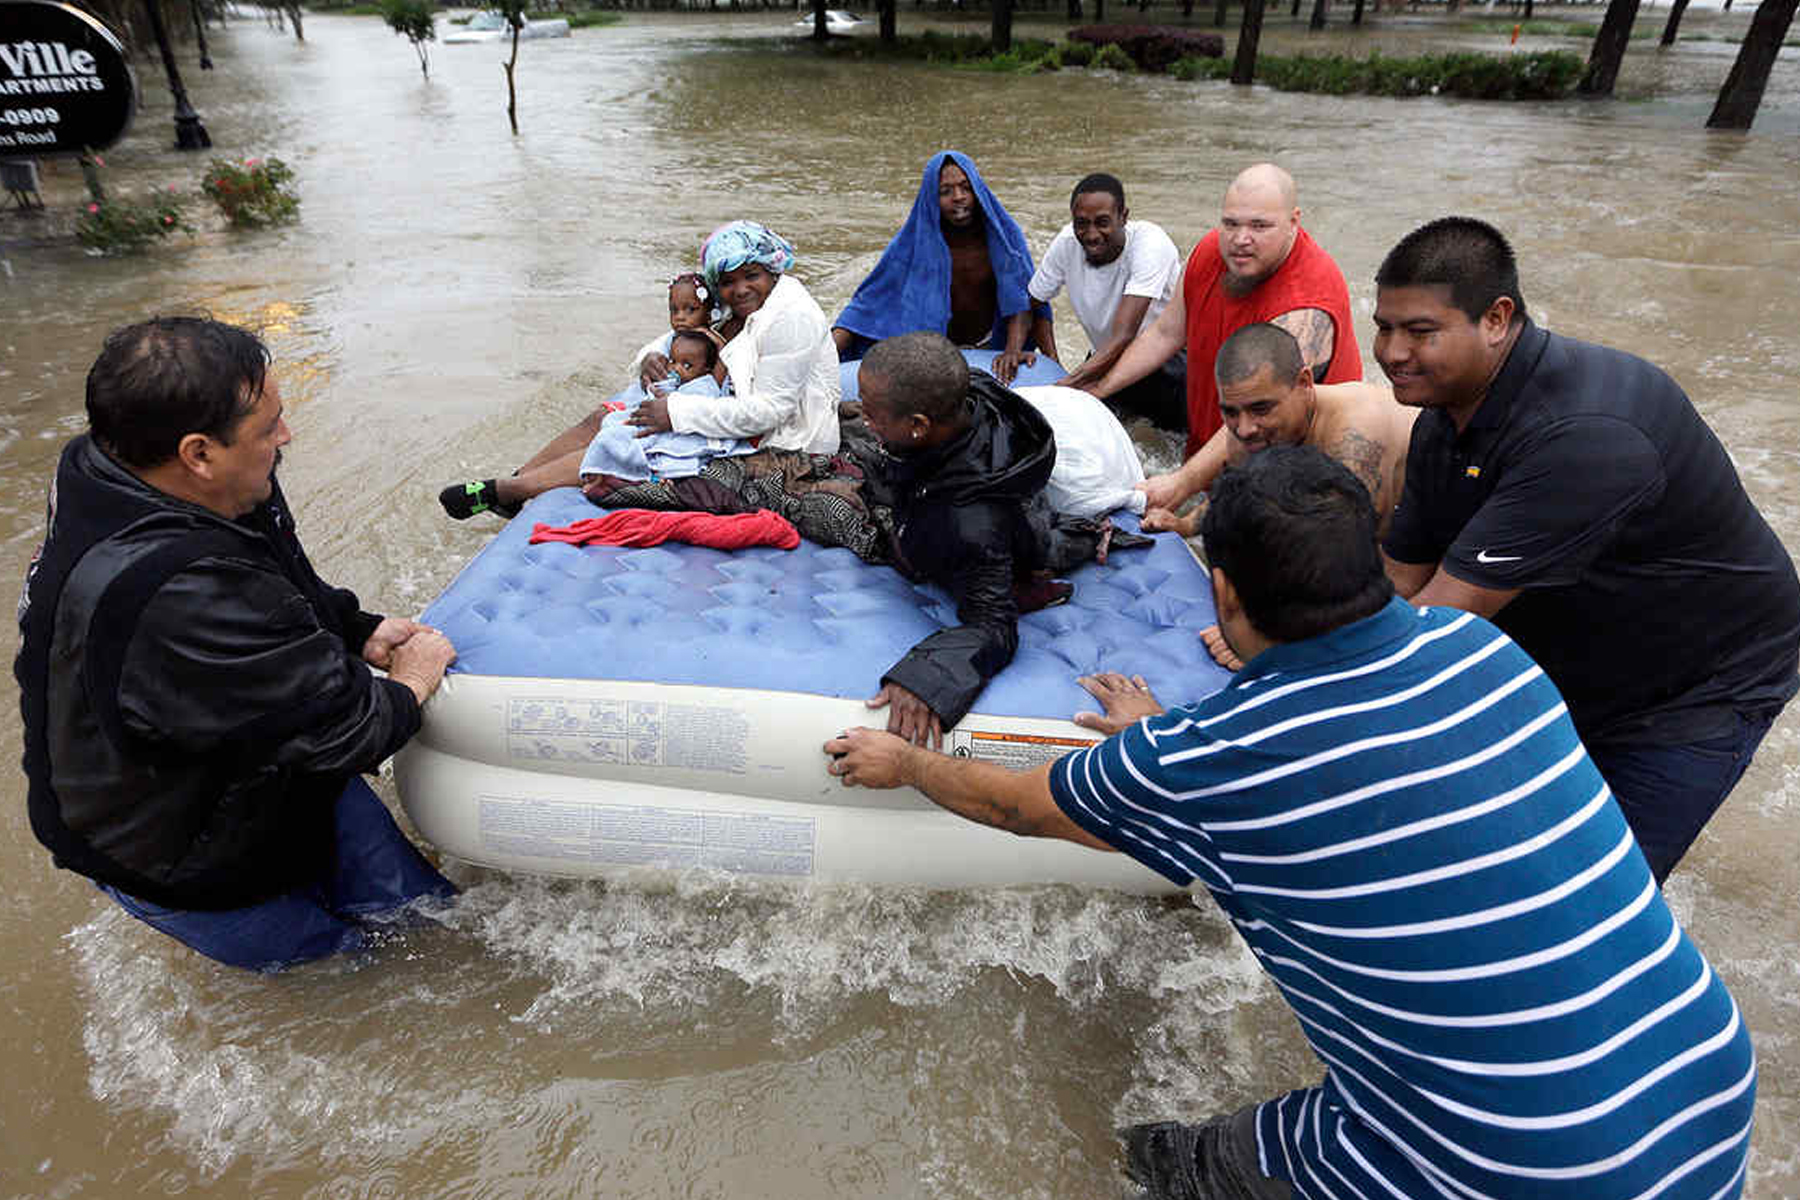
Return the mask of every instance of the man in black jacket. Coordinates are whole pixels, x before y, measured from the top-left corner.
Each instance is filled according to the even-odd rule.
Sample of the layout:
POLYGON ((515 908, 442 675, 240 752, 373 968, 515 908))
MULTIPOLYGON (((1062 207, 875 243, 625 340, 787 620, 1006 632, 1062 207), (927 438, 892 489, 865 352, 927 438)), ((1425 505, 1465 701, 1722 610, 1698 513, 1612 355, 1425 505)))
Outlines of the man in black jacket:
POLYGON ((269 969, 365 945, 364 917, 455 889, 411 847, 361 776, 405 744, 455 652, 444 635, 412 621, 363 613, 353 593, 323 584, 306 559, 273 472, 289 435, 265 347, 251 333, 210 320, 169 317, 126 327, 110 336, 87 380, 88 432, 65 447, 50 494, 45 542, 33 560, 19 608, 22 642, 14 670, 21 688, 31 827, 60 865, 89 877, 135 916, 222 963, 269 969))
POLYGON ((965 715, 988 680, 1010 662, 1017 648, 1019 604, 1014 587, 1051 564, 1048 545, 1050 514, 1041 492, 1056 460, 1051 427, 1031 405, 984 374, 972 374, 960 352, 941 334, 913 333, 881 341, 864 358, 857 377, 865 420, 893 457, 887 474, 895 509, 895 565, 906 575, 943 586, 955 600, 960 624, 928 636, 882 676, 882 690, 868 702, 871 708, 890 707, 888 730, 920 745, 941 746, 942 734, 965 715))

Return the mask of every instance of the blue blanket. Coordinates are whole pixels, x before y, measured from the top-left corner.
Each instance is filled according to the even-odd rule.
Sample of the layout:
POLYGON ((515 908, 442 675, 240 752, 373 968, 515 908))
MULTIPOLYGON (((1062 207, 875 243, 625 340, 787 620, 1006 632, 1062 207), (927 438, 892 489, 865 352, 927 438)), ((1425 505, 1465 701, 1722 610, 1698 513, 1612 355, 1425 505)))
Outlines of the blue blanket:
MULTIPOLYGON (((634 383, 611 399, 625 403, 624 409, 607 413, 596 436, 591 441, 579 468, 582 478, 605 474, 624 480, 638 481, 695 476, 713 457, 751 454, 756 447, 742 439, 709 438, 699 434, 668 431, 640 437, 638 429, 628 423, 631 414, 646 397, 640 385, 634 383)), ((729 402, 729 398, 710 375, 704 375, 678 388, 683 395, 697 395, 729 402)))
MULTIPOLYGON (((987 187, 973 161, 958 151, 942 151, 932 157, 924 169, 921 186, 908 218, 890 242, 873 271, 862 282, 834 324, 871 341, 922 330, 947 333, 950 322, 951 255, 942 231, 938 194, 940 172, 946 161, 953 162, 968 175, 980 208, 997 287, 996 318, 988 347, 999 351, 1005 347, 1007 317, 1033 306, 1027 289, 1035 267, 1022 230, 987 187)), ((1036 309, 1048 317, 1048 305, 1037 305, 1036 309)))

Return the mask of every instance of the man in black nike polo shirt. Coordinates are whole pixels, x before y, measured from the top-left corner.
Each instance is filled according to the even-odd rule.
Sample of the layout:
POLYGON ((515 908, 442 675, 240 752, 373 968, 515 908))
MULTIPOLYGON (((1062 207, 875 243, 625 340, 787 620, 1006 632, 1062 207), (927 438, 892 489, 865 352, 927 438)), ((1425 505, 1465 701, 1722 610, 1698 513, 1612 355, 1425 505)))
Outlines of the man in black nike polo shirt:
POLYGON ((1377 273, 1375 354, 1401 403, 1424 408, 1411 437, 1405 487, 1384 546, 1396 590, 1417 604, 1451 605, 1490 618, 1534 657, 1562 692, 1578 731, 1622 807, 1659 883, 1665 878, 1740 777, 1770 724, 1800 684, 1800 583, 1786 551, 1746 494, 1724 449, 1673 379, 1636 356, 1548 333, 1527 319, 1511 249, 1498 231, 1479 221, 1452 216, 1414 230, 1390 252, 1377 273))

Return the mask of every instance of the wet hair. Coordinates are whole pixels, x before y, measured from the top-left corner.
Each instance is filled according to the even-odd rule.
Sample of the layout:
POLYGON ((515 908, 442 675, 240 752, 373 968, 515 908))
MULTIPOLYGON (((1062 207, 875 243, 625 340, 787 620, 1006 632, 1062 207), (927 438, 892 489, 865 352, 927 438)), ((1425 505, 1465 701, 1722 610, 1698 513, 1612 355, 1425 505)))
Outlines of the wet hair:
POLYGON ((875 344, 862 359, 862 369, 881 377, 893 390, 893 404, 904 413, 920 413, 936 423, 948 423, 967 412, 970 376, 968 363, 949 339, 935 332, 914 332, 886 339, 875 344))
POLYGON ((86 406, 91 434, 99 446, 128 467, 151 468, 173 458, 183 436, 197 432, 229 445, 237 424, 252 411, 260 395, 271 356, 261 340, 247 330, 203 317, 159 317, 115 330, 109 335, 86 380, 86 406))
POLYGON ((1297 378, 1304 365, 1298 342, 1288 331, 1272 323, 1258 322, 1239 328, 1220 347, 1214 363, 1215 379, 1220 387, 1245 381, 1265 367, 1271 367, 1275 381, 1285 384, 1297 378))
POLYGON ((698 330, 682 330, 674 333, 671 339, 671 355, 675 343, 686 340, 703 344, 705 351, 704 366, 709 369, 715 366, 718 360, 718 347, 714 339, 705 332, 698 330))
POLYGON ((1079 181, 1070 195, 1070 208, 1074 206, 1078 197, 1084 194, 1102 193, 1109 194, 1115 199, 1118 211, 1124 212, 1126 208, 1124 190, 1121 182, 1111 174, 1103 173, 1091 173, 1079 181))
POLYGON ((1224 471, 1213 486, 1201 528, 1208 563, 1222 571, 1237 591, 1249 621, 1262 635, 1280 643, 1314 638, 1377 612, 1394 596, 1377 543, 1377 517, 1367 489, 1346 467, 1315 447, 1271 447, 1224 471))
POLYGON ((1528 313, 1520 291, 1516 258, 1505 237, 1495 227, 1474 218, 1451 216, 1437 219, 1407 234, 1384 258, 1375 276, 1377 287, 1446 286, 1450 291, 1451 304, 1472 321, 1477 321, 1503 295, 1513 301, 1513 322, 1523 321, 1528 313))

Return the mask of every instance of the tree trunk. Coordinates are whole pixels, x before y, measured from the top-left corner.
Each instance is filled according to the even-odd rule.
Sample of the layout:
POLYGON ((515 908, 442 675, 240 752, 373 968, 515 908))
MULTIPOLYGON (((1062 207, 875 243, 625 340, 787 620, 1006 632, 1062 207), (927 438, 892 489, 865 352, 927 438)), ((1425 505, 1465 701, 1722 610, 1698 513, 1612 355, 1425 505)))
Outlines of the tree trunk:
POLYGON ((1708 128, 1749 130, 1757 112, 1769 74, 1795 15, 1798 0, 1764 0, 1755 13, 1752 23, 1707 123, 1708 128))
POLYGON ((201 70, 213 70, 214 66, 209 55, 205 34, 203 15, 200 7, 199 0, 192 0, 191 8, 199 55, 199 65, 201 70))
POLYGON ((1315 0, 1309 23, 1309 29, 1315 31, 1324 29, 1326 24, 1326 12, 1327 0, 1315 0))
POLYGON ((1226 24, 1228 0, 1216 0, 1213 21, 1213 26, 1222 28, 1226 24))
POLYGON ((992 14, 990 39, 993 53, 999 54, 1008 52, 1011 46, 1014 0, 992 0, 992 14))
POLYGON ((1094 23, 1103 23, 1104 19, 1104 0, 1093 0, 1094 18, 1094 23))
POLYGON ((1359 27, 1362 23, 1364 12, 1364 0, 1355 0, 1352 19, 1351 23, 1353 27, 1359 27))
POLYGON ((1290 15, 1291 18, 1297 18, 1299 14, 1301 5, 1301 0, 1292 0, 1290 15))
POLYGON ((1577 88, 1583 94, 1595 96, 1611 96, 1639 6, 1639 0, 1610 0, 1601 28, 1595 39, 1585 73, 1577 88))
POLYGON ((300 4, 295 0, 286 6, 287 15, 295 33, 297 42, 304 43, 303 19, 300 4))
POLYGON ((1230 82, 1236 85, 1248 86, 1253 82, 1257 50, 1264 12, 1265 0, 1244 0, 1243 13, 1230 82))
POLYGON ((1679 26, 1689 0, 1673 0, 1669 16, 1660 40, 1660 45, 1665 46, 1673 45, 1677 38, 1679 26))
POLYGON ((813 0, 813 26, 812 39, 821 43, 827 40, 828 36, 826 0, 813 0))
POLYGON ((894 44, 897 40, 897 0, 881 0, 879 11, 880 22, 879 38, 883 43, 894 44))
POLYGON ((427 47, 424 41, 415 41, 414 46, 419 58, 423 78, 428 81, 429 77, 427 47))
POLYGON ((517 137, 519 130, 516 113, 515 69, 517 60, 519 38, 523 19, 522 14, 518 19, 521 23, 513 25, 511 44, 511 58, 502 64, 507 83, 508 99, 507 113, 513 135, 517 137))
POLYGON ((1068 0, 1066 15, 1067 20, 1072 23, 1079 22, 1082 18, 1082 0, 1068 0))
POLYGON ((1528 22, 1532 19, 1534 10, 1534 0, 1525 0, 1524 6, 1523 19, 1528 22))

